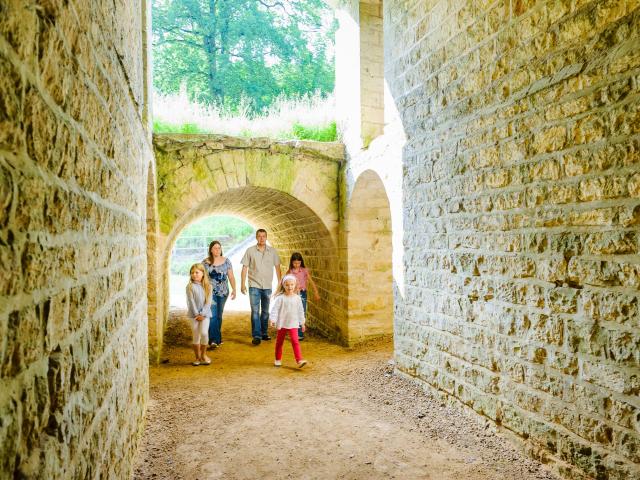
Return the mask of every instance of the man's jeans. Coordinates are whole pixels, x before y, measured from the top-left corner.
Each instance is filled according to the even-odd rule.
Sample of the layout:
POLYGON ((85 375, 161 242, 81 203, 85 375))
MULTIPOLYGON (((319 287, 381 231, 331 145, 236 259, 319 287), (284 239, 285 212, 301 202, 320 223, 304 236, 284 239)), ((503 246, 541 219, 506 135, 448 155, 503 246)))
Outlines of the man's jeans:
POLYGON ((227 296, 218 296, 214 295, 213 297, 211 311, 212 311, 212 315, 209 327, 209 343, 215 343, 218 345, 222 343, 221 330, 223 309, 227 299, 227 296))
POLYGON ((272 290, 270 289, 261 289, 254 287, 249 287, 249 295, 251 310, 252 338, 261 338, 268 335, 269 308, 270 298, 272 290))

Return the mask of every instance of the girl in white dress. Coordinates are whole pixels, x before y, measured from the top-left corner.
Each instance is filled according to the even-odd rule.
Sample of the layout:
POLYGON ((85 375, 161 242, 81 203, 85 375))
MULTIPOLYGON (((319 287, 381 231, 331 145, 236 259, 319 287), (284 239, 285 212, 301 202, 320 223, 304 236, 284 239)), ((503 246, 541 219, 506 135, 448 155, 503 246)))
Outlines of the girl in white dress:
POLYGON ((293 349, 295 359, 299 368, 301 368, 308 363, 302 358, 302 354, 298 337, 298 328, 300 327, 303 333, 305 330, 305 316, 301 298, 297 293, 297 281, 295 275, 287 274, 283 278, 274 297, 275 297, 271 307, 270 316, 271 325, 276 327, 277 331, 277 335, 275 349, 275 360, 274 364, 277 368, 282 365, 282 361, 283 345, 286 334, 288 333, 293 349))

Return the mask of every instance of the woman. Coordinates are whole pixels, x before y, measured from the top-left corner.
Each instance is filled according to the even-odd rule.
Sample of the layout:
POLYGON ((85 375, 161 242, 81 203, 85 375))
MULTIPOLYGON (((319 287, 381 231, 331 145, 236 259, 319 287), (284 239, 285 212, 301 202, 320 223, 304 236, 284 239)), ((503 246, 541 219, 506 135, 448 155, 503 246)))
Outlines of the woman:
POLYGON ((209 327, 209 343, 210 347, 215 348, 222 343, 221 333, 222 317, 224 306, 229 295, 229 290, 228 281, 231 285, 231 300, 235 299, 236 295, 236 284, 232 266, 230 260, 222 255, 222 248, 219 241, 215 240, 210 243, 208 251, 210 255, 201 262, 209 276, 212 289, 212 304, 211 308, 212 312, 211 321, 209 327))

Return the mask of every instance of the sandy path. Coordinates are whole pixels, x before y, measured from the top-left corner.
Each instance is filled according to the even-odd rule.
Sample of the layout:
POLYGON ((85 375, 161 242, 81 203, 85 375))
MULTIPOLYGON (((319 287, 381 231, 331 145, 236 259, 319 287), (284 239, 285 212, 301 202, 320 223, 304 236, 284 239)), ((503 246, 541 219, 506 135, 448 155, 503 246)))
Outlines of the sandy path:
POLYGON ((167 343, 184 346, 168 347, 165 353, 168 363, 151 368, 151 395, 142 445, 135 471, 135 479, 277 479, 281 478, 310 479, 502 479, 554 479, 543 467, 520 454, 481 420, 469 418, 460 410, 447 407, 409 383, 393 375, 388 362, 392 355, 391 343, 378 344, 351 351, 311 337, 301 344, 309 365, 302 369, 295 368, 290 345, 286 345, 282 368, 273 367, 273 340, 256 347, 250 345, 249 322, 246 314, 228 314, 223 331, 224 345, 209 354, 213 360, 212 366, 192 367, 188 328, 182 319, 171 320, 167 334, 167 343))

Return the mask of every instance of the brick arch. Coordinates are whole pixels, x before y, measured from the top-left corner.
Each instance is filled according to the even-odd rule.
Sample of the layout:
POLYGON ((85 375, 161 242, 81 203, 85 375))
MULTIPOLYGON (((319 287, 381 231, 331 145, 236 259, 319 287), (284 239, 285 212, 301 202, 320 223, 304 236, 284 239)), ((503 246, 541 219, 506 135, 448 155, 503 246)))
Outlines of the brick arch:
POLYGON ((163 289, 166 309, 168 309, 168 279, 169 261, 171 250, 180 233, 185 227, 201 218, 213 215, 232 215, 267 230, 270 242, 278 251, 281 257, 283 269, 288 265, 288 259, 295 250, 303 254, 306 265, 312 272, 322 299, 318 302, 310 301, 308 311, 309 327, 329 337, 340 339, 344 336, 340 327, 345 316, 346 300, 344 280, 340 280, 339 261, 339 253, 329 231, 321 220, 307 205, 290 195, 277 190, 261 187, 245 186, 218 193, 202 201, 189 210, 174 227, 166 238, 161 256, 162 270, 165 274, 163 289))
MULTIPOLYGON (((154 254, 161 264, 159 279, 161 294, 157 311, 164 312, 149 329, 162 332, 168 316, 168 270, 171 247, 184 227, 202 217, 218 214, 230 214, 267 229, 271 243, 279 250, 284 265, 293 251, 301 251, 316 280, 322 297, 320 302, 309 304, 309 327, 346 344, 346 279, 339 267, 338 236, 339 171, 344 157, 344 145, 313 142, 282 142, 266 139, 247 139, 216 135, 155 135, 154 146, 157 165, 159 235, 154 254)), ((151 349, 161 350, 162 333, 149 339, 151 349)))
POLYGON ((349 343, 354 344, 376 337, 393 335, 393 318, 394 302, 392 260, 392 226, 390 206, 384 184, 376 172, 372 170, 366 170, 358 176, 351 194, 347 210, 346 227, 349 296, 348 303, 348 327, 349 343))
POLYGON ((337 208, 339 170, 344 158, 344 145, 337 143, 329 143, 298 141, 281 142, 263 138, 248 139, 216 135, 163 134, 154 136, 154 149, 158 165, 158 205, 160 216, 159 230, 166 235, 187 215, 202 202, 218 193, 244 187, 262 187, 286 193, 300 200, 317 215, 336 240, 339 222, 337 208))

